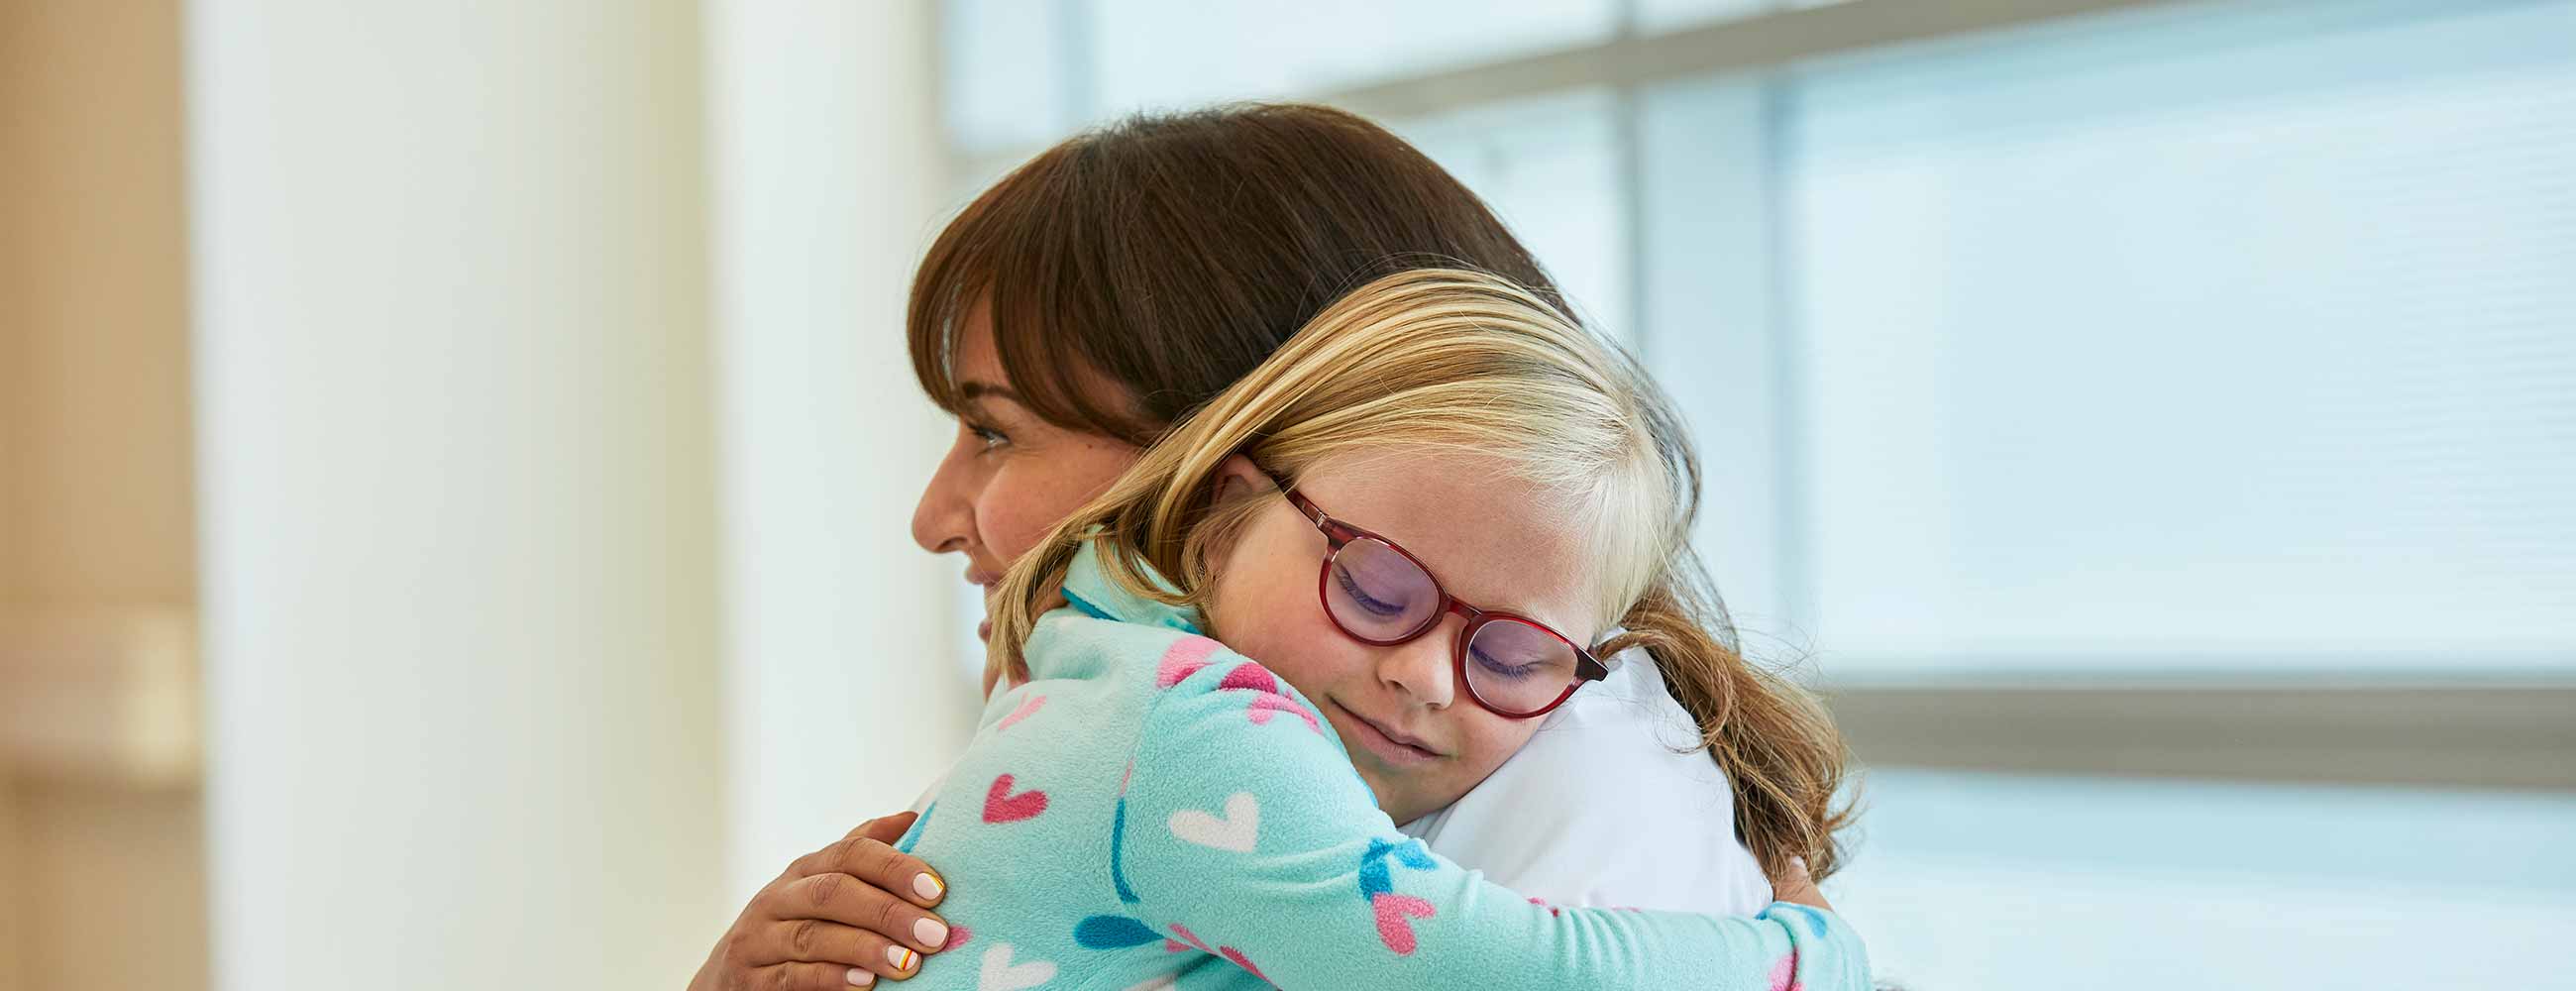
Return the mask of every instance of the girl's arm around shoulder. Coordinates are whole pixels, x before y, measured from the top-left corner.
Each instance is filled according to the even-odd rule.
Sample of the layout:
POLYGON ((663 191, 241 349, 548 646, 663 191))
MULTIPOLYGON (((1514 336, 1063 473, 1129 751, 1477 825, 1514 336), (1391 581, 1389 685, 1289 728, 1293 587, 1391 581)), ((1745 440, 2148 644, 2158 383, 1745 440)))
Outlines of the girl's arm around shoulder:
POLYGON ((1182 638, 1157 661, 1156 691, 1122 796, 1124 828, 1113 837, 1109 860, 1133 923, 1113 928, 1197 947, 1281 987, 1647 986, 1758 991, 1864 991, 1869 985, 1865 952, 1853 931, 1830 913, 1782 902, 1753 918, 1547 906, 1483 880, 1400 833, 1379 808, 1331 730, 1302 696, 1258 665, 1201 638, 1182 638))

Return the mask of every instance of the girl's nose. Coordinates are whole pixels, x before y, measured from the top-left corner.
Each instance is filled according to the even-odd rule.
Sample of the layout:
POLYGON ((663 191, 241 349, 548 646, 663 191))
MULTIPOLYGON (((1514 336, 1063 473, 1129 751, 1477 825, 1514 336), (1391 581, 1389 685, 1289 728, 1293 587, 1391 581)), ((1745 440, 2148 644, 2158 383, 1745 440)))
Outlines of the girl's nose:
POLYGON ((1464 621, 1451 617, 1445 622, 1412 641, 1382 650, 1378 662, 1378 675, 1382 681, 1431 709, 1440 709, 1452 704, 1456 689, 1451 649, 1458 626, 1464 621))

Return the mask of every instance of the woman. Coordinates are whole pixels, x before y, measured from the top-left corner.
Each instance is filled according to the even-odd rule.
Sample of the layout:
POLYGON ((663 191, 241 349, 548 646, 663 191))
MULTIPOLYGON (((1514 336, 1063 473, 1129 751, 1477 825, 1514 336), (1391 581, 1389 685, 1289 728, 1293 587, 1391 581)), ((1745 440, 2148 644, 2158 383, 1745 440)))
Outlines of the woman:
MULTIPOLYGON (((1392 820, 1448 804, 1527 743, 1534 723, 1610 670, 1602 658, 1621 641, 1651 643, 1661 659, 1722 652, 1704 629, 1661 607, 1687 536, 1684 472, 1651 438, 1643 370, 1527 293, 1482 273, 1424 268, 1381 277, 1337 301, 1261 365, 1146 450, 1134 466, 1014 563, 994 595, 993 664, 1021 663, 900 849, 940 864, 954 885, 943 907, 976 920, 967 959, 928 964, 906 987, 1303 988, 1681 987, 1869 991, 1864 948, 1828 912, 1783 903, 1750 917, 1543 904, 1439 857, 1392 820)), ((1758 848, 1797 838, 1750 835, 1758 848)))
MULTIPOLYGON (((1566 309, 1543 270, 1476 197, 1412 147, 1365 120, 1316 106, 1258 106, 1138 119, 1070 140, 1035 158, 971 203, 932 246, 916 278, 908 322, 916 373, 933 400, 959 417, 959 438, 926 487, 913 527, 925 549, 965 556, 967 579, 990 590, 1012 560, 1132 463, 1143 444, 1251 369, 1333 300, 1390 269, 1461 264, 1502 275, 1566 309)), ((1623 664, 1624 681, 1578 695, 1492 776, 1433 760, 1401 771, 1362 765, 1361 775, 1395 816, 1442 853, 1551 900, 1747 913, 1769 899, 1762 868, 1787 884, 1789 849, 1805 849, 1818 878, 1835 869, 1831 834, 1849 815, 1831 808, 1841 769, 1840 742, 1809 704, 1738 705, 1739 700, 1802 699, 1744 664, 1669 669, 1623 664), (1711 753, 1664 753, 1651 782, 1562 774, 1603 749, 1655 756, 1658 744, 1708 742, 1711 753), (1734 838, 1742 832, 1802 837, 1757 859, 1734 838), (1621 844, 1565 844, 1587 823, 1616 825, 1621 844), (1713 757, 1759 772, 1743 776, 1735 803, 1713 757), (1754 737, 1803 741, 1795 755, 1741 745, 1754 737), (1464 789, 1467 798, 1425 806, 1418 796, 1464 789), (1620 851, 1656 849, 1653 868, 1620 851)), ((755 897, 700 971, 698 987, 836 987, 869 974, 907 975, 952 936, 946 922, 927 910, 943 892, 934 870, 886 848, 911 818, 877 820, 796 863, 755 897)), ((1687 461, 1676 417, 1657 396, 1654 434, 1687 461)), ((1671 605, 1720 630, 1724 616, 1688 595, 1671 605)))

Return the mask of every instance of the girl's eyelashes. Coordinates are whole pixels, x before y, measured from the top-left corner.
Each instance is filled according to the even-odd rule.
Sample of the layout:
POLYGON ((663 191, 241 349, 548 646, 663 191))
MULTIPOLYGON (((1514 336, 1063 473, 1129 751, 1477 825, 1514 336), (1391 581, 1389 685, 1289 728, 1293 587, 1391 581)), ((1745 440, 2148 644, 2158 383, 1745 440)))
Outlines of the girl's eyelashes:
POLYGON ((1333 570, 1336 581, 1355 604, 1372 613, 1390 617, 1401 615, 1405 610, 1405 605, 1400 603, 1389 603, 1367 593, 1347 570, 1338 567, 1333 570))
POLYGON ((1486 653, 1483 649, 1471 646, 1469 652, 1475 656, 1481 666, 1499 676, 1516 680, 1530 676, 1541 666, 1540 661, 1521 664, 1507 664, 1496 659, 1486 653))

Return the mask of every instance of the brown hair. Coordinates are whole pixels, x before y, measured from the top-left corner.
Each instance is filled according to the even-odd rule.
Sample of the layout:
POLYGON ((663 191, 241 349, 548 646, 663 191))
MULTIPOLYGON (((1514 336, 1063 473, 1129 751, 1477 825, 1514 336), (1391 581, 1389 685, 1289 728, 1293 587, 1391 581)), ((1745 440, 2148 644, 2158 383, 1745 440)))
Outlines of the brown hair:
POLYGON ((1555 497, 1545 501, 1589 528, 1603 621, 1627 628, 1603 647, 1604 655, 1643 644, 1670 681, 1677 701, 1699 718, 1705 747, 1736 782, 1738 828, 1767 871, 1778 876, 1791 856, 1803 856, 1820 879, 1837 869, 1840 857, 1832 835, 1852 814, 1835 805, 1847 752, 1828 716, 1803 689, 1749 664, 1720 638, 1723 623, 1688 547, 1697 494, 1696 464, 1668 401, 1626 353, 1567 319, 1553 304, 1488 273, 1422 268, 1380 278, 1330 306, 1262 363, 1147 449, 1132 467, 1013 564, 994 597, 993 663, 1016 669, 1043 604, 1085 544, 1095 547, 1105 575, 1134 594, 1203 609, 1213 592, 1212 551, 1275 497, 1267 491, 1219 499, 1214 481, 1228 456, 1246 454, 1284 485, 1334 457, 1389 448, 1465 452, 1488 460, 1555 497))
POLYGON ((1487 270, 1519 283, 1560 312, 1564 304, 1545 272, 1480 199, 1418 150, 1368 119, 1313 104, 1242 104, 1181 113, 1137 115, 1063 141, 1020 166, 965 207, 930 246, 912 287, 906 324, 916 376, 933 401, 954 412, 963 398, 949 368, 961 322, 978 302, 988 307, 1000 364, 1024 404, 1041 419, 1142 445, 1254 368, 1333 300, 1379 274, 1441 264, 1487 270), (1125 396, 1101 396, 1080 387, 1074 370, 1094 373, 1123 388, 1125 396))

